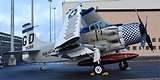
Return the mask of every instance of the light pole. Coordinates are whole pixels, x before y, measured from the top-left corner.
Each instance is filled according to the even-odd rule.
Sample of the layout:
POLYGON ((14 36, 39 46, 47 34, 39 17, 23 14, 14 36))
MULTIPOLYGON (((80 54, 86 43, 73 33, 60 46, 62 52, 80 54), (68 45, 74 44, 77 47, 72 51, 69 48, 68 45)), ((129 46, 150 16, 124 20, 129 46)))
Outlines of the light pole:
POLYGON ((56 42, 56 24, 55 17, 55 13, 56 7, 52 8, 54 9, 54 42, 56 42))
POLYGON ((34 0, 32 0, 31 3, 31 24, 33 28, 34 26, 34 0))
POLYGON ((52 30, 51 29, 51 25, 52 27, 51 23, 52 19, 51 21, 51 15, 52 11, 51 10, 51 4, 52 0, 48 0, 50 3, 50 42, 52 42, 51 32, 52 30))
POLYGON ((14 50, 14 0, 11 0, 11 52, 15 51, 14 50))

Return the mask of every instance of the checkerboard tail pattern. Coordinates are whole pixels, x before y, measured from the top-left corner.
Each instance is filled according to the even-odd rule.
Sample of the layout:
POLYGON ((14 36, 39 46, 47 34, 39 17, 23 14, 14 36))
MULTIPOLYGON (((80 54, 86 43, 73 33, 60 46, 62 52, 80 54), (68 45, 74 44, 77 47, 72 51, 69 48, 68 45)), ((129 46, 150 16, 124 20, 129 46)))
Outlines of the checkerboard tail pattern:
POLYGON ((141 24, 137 23, 132 23, 128 24, 122 25, 122 32, 123 34, 122 35, 124 39, 126 46, 129 45, 134 44, 140 42, 141 36, 139 26, 141 24))

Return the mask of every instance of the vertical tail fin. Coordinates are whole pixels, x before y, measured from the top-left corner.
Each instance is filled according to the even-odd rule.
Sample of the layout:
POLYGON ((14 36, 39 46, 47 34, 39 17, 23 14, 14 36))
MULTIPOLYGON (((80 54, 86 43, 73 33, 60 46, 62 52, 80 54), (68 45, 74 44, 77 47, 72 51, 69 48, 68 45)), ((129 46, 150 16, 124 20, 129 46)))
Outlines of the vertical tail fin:
POLYGON ((23 41, 22 47, 22 51, 35 50, 39 49, 39 47, 46 45, 46 42, 44 42, 38 39, 34 31, 34 27, 30 24, 32 23, 27 23, 23 25, 22 28, 22 37, 23 37, 22 41, 23 39, 22 43, 23 41))

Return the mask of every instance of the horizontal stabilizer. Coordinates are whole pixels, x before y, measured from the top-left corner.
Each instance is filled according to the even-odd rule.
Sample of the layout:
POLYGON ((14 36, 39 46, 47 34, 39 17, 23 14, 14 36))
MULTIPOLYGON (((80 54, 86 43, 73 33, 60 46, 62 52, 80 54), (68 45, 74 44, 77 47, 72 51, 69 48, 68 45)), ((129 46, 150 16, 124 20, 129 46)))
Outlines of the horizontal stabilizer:
POLYGON ((16 51, 12 52, 10 51, 3 54, 3 55, 12 54, 31 54, 39 52, 41 50, 31 50, 27 51, 16 51))

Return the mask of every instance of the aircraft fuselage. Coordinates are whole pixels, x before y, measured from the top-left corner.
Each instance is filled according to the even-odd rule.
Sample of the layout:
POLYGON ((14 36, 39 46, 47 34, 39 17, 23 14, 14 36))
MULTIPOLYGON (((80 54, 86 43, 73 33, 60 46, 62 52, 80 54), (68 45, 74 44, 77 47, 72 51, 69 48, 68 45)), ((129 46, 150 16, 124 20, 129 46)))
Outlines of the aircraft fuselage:
POLYGON ((105 25, 105 22, 100 21, 95 23, 94 23, 87 27, 82 28, 81 31, 81 43, 86 44, 98 45, 99 46, 104 47, 103 50, 105 47, 105 52, 112 51, 120 50, 121 49, 126 48, 126 46, 140 42, 141 37, 139 27, 139 23, 135 23, 123 24, 116 26, 118 25, 111 25, 109 26, 105 25))

